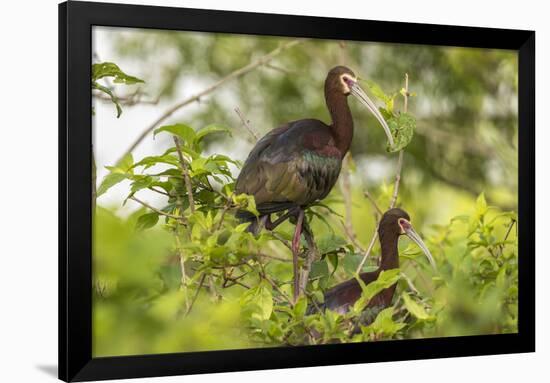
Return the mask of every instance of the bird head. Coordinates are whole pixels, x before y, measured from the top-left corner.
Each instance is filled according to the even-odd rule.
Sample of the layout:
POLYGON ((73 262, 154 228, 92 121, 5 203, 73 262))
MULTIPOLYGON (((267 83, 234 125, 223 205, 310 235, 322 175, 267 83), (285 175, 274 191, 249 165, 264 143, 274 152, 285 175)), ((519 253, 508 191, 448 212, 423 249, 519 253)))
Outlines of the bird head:
POLYGON ((358 79, 352 70, 345 66, 336 66, 330 70, 325 81, 325 93, 339 93, 345 96, 352 95, 372 113, 382 126, 387 136, 390 145, 393 146, 394 142, 391 132, 386 122, 378 109, 372 100, 367 95, 363 89, 358 84, 358 79))
POLYGON ((396 236, 405 235, 418 245, 422 251, 423 251, 432 267, 436 270, 436 264, 429 250, 421 238, 414 229, 409 216, 407 212, 399 208, 392 208, 384 213, 380 222, 378 231, 381 239, 388 234, 392 234, 396 236))

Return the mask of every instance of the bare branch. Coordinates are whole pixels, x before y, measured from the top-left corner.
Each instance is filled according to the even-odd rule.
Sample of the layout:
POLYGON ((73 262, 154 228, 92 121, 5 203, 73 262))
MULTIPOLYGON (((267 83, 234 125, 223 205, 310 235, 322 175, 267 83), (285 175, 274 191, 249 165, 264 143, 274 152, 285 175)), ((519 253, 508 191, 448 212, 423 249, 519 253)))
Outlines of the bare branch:
POLYGON ((414 285, 412 281, 405 273, 401 272, 400 274, 402 278, 404 278, 410 290, 414 292, 415 294, 420 295, 419 291, 418 290, 414 285))
POLYGON ((179 139, 177 136, 173 136, 174 141, 177 151, 179 159, 180 164, 182 168, 182 171, 185 185, 187 192, 188 199, 191 213, 194 213, 195 209, 192 188, 187 162, 183 156, 179 139))
POLYGON ((148 189, 155 192, 166 196, 170 196, 170 194, 164 191, 153 187, 149 187, 148 189))
POLYGON ((198 286, 194 296, 189 306, 186 311, 185 315, 188 316, 191 311, 195 302, 197 299, 200 291, 204 283, 206 277, 206 273, 203 273, 199 282, 199 286, 198 286))
POLYGON ((400 183, 401 177, 401 173, 403 162, 403 150, 400 150, 399 153, 397 168, 394 185, 394 188, 392 197, 391 202, 389 208, 394 208, 397 201, 397 199, 400 183))
POLYGON ((284 51, 304 41, 304 39, 296 39, 280 46, 274 50, 258 59, 253 61, 237 70, 229 74, 195 95, 184 100, 174 105, 167 110, 152 123, 147 127, 143 131, 124 153, 121 156, 117 163, 129 153, 133 151, 149 133, 153 131, 156 127, 167 119, 173 114, 180 109, 199 100, 203 97, 211 93, 218 88, 230 81, 244 75, 260 66, 267 64, 275 57, 284 51))
MULTIPOLYGON (((398 160, 393 193, 389 208, 395 207, 397 199, 401 177, 402 168, 403 164, 403 150, 400 150, 398 160)), ((356 268, 356 273, 360 273, 365 263, 371 252, 378 237, 378 229, 379 223, 377 223, 375 231, 367 249, 357 269, 356 268)), ((408 106, 409 87, 408 74, 405 74, 405 92, 403 96, 404 98, 404 112, 407 112, 408 106)))
POLYGON ((184 294, 184 298, 186 307, 186 312, 189 312, 190 308, 190 304, 188 294, 187 277, 185 267, 185 255, 181 247, 181 244, 177 230, 176 231, 175 236, 177 251, 179 256, 181 276, 180 287, 184 294))
POLYGON ((356 272, 358 275, 361 271, 374 246, 376 241, 378 237, 378 223, 370 242, 364 255, 361 261, 356 270, 356 272))
POLYGON ((258 253, 257 256, 264 258, 266 258, 279 261, 280 262, 292 262, 292 260, 281 257, 270 255, 263 253, 258 253))
MULTIPOLYGON (((116 95, 116 99, 120 105, 129 106, 133 106, 139 104, 153 105, 157 105, 160 100, 161 94, 157 95, 157 97, 153 99, 147 100, 142 99, 143 94, 139 88, 136 91, 128 95, 122 96, 116 95)), ((93 92, 92 95, 94 98, 99 100, 103 102, 112 103, 111 97, 102 92, 93 92)), ((113 94, 116 92, 112 89, 113 94)))
MULTIPOLYGON (((397 201, 397 199, 399 188, 403 163, 403 149, 399 151, 398 164, 395 178, 393 194, 390 206, 390 209, 394 207, 397 201)), ((405 91, 403 96, 404 98, 404 112, 407 113, 408 109, 409 85, 409 79, 408 74, 405 74, 405 91)))
POLYGON ((372 205, 380 216, 384 214, 372 196, 369 192, 369 191, 365 189, 363 193, 366 198, 370 201, 372 205))
POLYGON ((258 142, 259 136, 255 131, 250 125, 250 121, 246 119, 244 115, 241 111, 239 107, 237 107, 234 109, 237 114, 241 120, 242 124, 245 128, 250 134, 253 138, 255 143, 257 140, 258 142))
POLYGON ((350 182, 350 169, 349 171, 350 154, 348 153, 345 157, 342 165, 342 169, 340 175, 340 189, 343 197, 345 210, 345 216, 344 227, 346 234, 351 238, 352 242, 356 242, 356 235, 354 231, 352 220, 352 192, 350 182))
POLYGON ((222 226, 224 221, 225 215, 231 206, 232 201, 230 200, 232 199, 228 199, 226 202, 226 204, 224 206, 221 214, 220 219, 216 227, 216 230, 220 230, 222 226))
POLYGON ((130 199, 157 213, 157 214, 172 218, 182 222, 185 224, 185 221, 184 217, 167 213, 154 207, 139 199, 134 196, 132 196, 128 198, 130 199))
POLYGON ((309 281, 309 275, 311 270, 311 266, 313 262, 318 256, 318 251, 312 231, 307 221, 308 220, 304 220, 304 229, 303 233, 305 238, 308 245, 308 249, 306 252, 306 258, 302 268, 302 272, 300 273, 299 294, 300 295, 305 293, 308 281, 309 281))
POLYGON ((268 68, 281 72, 288 75, 294 74, 297 72, 290 70, 274 65, 274 64, 267 63, 266 65, 265 63, 265 67, 268 68))

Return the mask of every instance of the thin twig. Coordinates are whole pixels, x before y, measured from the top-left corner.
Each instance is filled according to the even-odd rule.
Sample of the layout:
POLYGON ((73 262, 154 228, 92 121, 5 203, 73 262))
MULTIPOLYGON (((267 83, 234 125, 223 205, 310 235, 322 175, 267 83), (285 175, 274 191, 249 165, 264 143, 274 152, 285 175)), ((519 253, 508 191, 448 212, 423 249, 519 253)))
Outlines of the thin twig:
POLYGON ((420 295, 420 293, 417 288, 416 288, 412 282, 412 281, 405 273, 401 272, 400 275, 404 278, 407 283, 410 290, 414 292, 415 294, 420 295))
POLYGON ((254 140, 254 142, 258 141, 259 137, 259 136, 255 131, 250 125, 250 120, 246 119, 239 107, 237 107, 234 109, 241 121, 246 130, 250 133, 254 140))
POLYGON ((344 159, 340 179, 340 187, 344 202, 345 211, 345 215, 344 228, 346 233, 352 242, 356 242, 356 235, 353 228, 352 217, 352 192, 350 184, 350 169, 349 171, 350 154, 348 153, 344 159))
POLYGON ((289 242, 278 233, 274 231, 271 233, 274 238, 278 240, 289 249, 292 251, 292 247, 289 242))
POLYGON ((372 196, 369 192, 369 191, 365 189, 363 193, 366 198, 370 201, 372 205, 380 216, 384 214, 372 196))
MULTIPOLYGON (((397 199, 401 177, 402 168, 403 164, 403 150, 400 150, 398 160, 393 193, 391 201, 389 208, 395 207, 397 199)), ((361 271, 374 246, 375 242, 378 237, 378 231, 379 223, 377 223, 375 231, 367 249, 356 271, 357 275, 361 271)), ((408 74, 405 74, 405 92, 403 96, 404 98, 404 112, 407 112, 408 105, 409 87, 408 74)))
POLYGON ((318 251, 312 231, 307 221, 308 220, 304 220, 304 229, 303 233, 305 238, 308 245, 308 249, 306 253, 306 258, 300 276, 299 295, 304 294, 306 290, 307 284, 309 280, 309 275, 311 270, 311 266, 313 262, 318 256, 318 251))
POLYGON ((149 187, 148 189, 150 190, 166 196, 170 196, 170 194, 164 191, 157 189, 153 187, 149 187))
POLYGON ((188 316, 191 311, 195 302, 197 299, 200 291, 204 283, 206 277, 206 273, 203 273, 199 282, 199 286, 198 286, 194 296, 189 306, 186 311, 185 315, 188 316))
POLYGON ((184 222, 186 222, 185 221, 184 217, 168 213, 167 213, 152 206, 143 201, 142 201, 134 196, 129 197, 129 200, 130 199, 157 213, 158 214, 184 222))
POLYGON ((221 229, 222 226, 224 221, 225 215, 231 206, 232 201, 230 200, 232 199, 228 199, 222 210, 222 211, 219 222, 218 223, 216 227, 216 231, 221 229))
MULTIPOLYGON (((390 206, 390 209, 394 207, 396 203, 398 194, 401 177, 401 173, 403 164, 403 148, 399 153, 398 163, 397 168, 394 185, 394 189, 392 198, 390 206)), ((405 74, 405 92, 403 96, 404 98, 404 112, 407 113, 408 109, 409 85, 409 79, 408 74, 405 74)))
POLYGON ((263 265, 262 267, 262 272, 261 277, 267 281, 290 305, 292 308, 294 305, 295 304, 285 292, 270 278, 267 275, 263 269, 263 265))
POLYGON ((270 255, 263 253, 258 253, 257 255, 260 257, 275 260, 282 262, 293 262, 291 261, 293 260, 284 258, 271 255, 270 255))
MULTIPOLYGON (((512 229, 516 223, 516 220, 514 219, 513 218, 508 228, 504 238, 504 241, 506 241, 510 234, 512 229)), ((504 248, 504 244, 500 244, 499 247, 501 257, 503 254, 504 248)))
POLYGON ((392 197, 390 205, 390 209, 395 207, 397 200, 401 177, 401 173, 403 162, 403 150, 400 150, 399 153, 397 168, 394 184, 394 188, 392 197))
POLYGON ((190 304, 188 294, 187 277, 185 267, 185 255, 181 247, 181 243, 177 231, 176 231, 175 235, 177 251, 179 256, 181 276, 180 287, 184 294, 184 298, 186 307, 186 312, 188 312, 190 308, 190 304))
POLYGON ((365 253, 361 261, 356 270, 356 272, 358 275, 361 271, 365 263, 373 248, 378 237, 378 225, 377 225, 374 233, 369 244, 365 253))
POLYGON ((191 180, 190 179, 188 166, 182 152, 180 142, 178 136, 173 136, 174 141, 177 151, 179 159, 180 164, 182 168, 182 171, 185 185, 187 192, 188 200, 191 213, 194 213, 195 209, 192 188, 191 180))
MULTIPOLYGON (((144 93, 141 93, 141 89, 139 89, 135 92, 126 96, 116 96, 118 103, 125 106, 133 106, 139 104, 152 105, 156 105, 160 102, 161 94, 160 94, 154 99, 146 100, 142 100, 141 97, 144 93)), ((97 99, 103 102, 112 102, 111 97, 106 95, 102 92, 93 92, 92 96, 97 99)))
POLYGON ((277 66, 273 64, 268 63, 264 65, 266 66, 264 67, 268 68, 281 72, 288 75, 295 74, 296 72, 277 66))
POLYGON ((359 251, 363 252, 364 250, 363 246, 358 242, 357 238, 354 234, 349 232, 347 227, 343 220, 335 220, 341 224, 343 229, 345 233, 348 238, 357 249, 359 249, 359 251))
POLYGON ((174 105, 167 110, 151 124, 144 129, 142 133, 138 136, 130 146, 123 154, 117 162, 117 164, 137 147, 153 130, 177 111, 182 108, 199 100, 203 97, 211 93, 218 88, 231 80, 238 78, 259 67, 268 63, 275 57, 284 51, 304 41, 304 39, 296 39, 280 46, 274 50, 258 59, 253 61, 237 70, 229 74, 195 95, 184 100, 174 105))

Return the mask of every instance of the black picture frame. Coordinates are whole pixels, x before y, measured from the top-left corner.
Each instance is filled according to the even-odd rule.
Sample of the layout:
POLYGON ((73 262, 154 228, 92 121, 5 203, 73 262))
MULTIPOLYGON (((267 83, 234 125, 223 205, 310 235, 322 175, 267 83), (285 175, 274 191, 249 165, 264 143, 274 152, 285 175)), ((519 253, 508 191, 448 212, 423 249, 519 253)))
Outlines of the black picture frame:
POLYGON ((314 17, 113 4, 71 1, 59 4, 59 378, 66 381, 78 381, 267 369, 495 354, 533 352, 535 348, 535 146, 535 32, 531 31, 314 17), (92 147, 90 73, 92 25, 283 36, 504 49, 517 51, 519 55, 519 306, 518 334, 469 336, 329 345, 235 350, 113 357, 92 358, 92 268, 91 151, 92 147))

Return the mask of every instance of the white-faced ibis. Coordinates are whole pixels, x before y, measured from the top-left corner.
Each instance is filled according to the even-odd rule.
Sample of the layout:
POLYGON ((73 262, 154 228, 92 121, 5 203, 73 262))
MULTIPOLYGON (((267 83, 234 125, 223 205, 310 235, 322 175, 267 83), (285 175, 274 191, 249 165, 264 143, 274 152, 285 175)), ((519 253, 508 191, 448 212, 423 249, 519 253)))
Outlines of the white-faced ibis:
MULTIPOLYGON (((420 247, 428 259, 433 268, 436 268, 435 262, 430 252, 420 237, 415 231, 411 225, 409 215, 401 209, 397 208, 393 208, 384 213, 379 225, 378 231, 381 248, 381 260, 380 265, 377 270, 359 274, 359 276, 364 283, 368 284, 378 279, 379 274, 384 270, 394 269, 399 267, 398 241, 401 235, 406 235, 420 247)), ((361 297, 362 291, 358 281, 354 278, 333 287, 324 294, 324 301, 323 308, 342 313, 347 312, 352 305, 361 297)), ((383 290, 372 298, 365 308, 385 308, 390 306, 396 288, 396 284, 393 285, 383 290)))
MULTIPOLYGON (((354 128, 353 119, 346 97, 352 94, 373 113, 384 129, 390 144, 393 145, 393 139, 388 126, 375 105, 358 85, 356 76, 348 67, 338 66, 329 71, 324 84, 325 101, 333 122, 329 125, 317 119, 304 119, 293 121, 271 131, 258 141, 250 153, 236 182, 236 192, 254 196, 260 218, 245 211, 239 211, 236 216, 251 223, 249 230, 256 233, 263 226, 270 231, 291 216, 296 217, 296 226, 292 244, 292 250, 294 258, 294 288, 296 297, 298 286, 297 258, 304 219, 304 208, 313 203, 326 197, 336 182, 340 172, 343 159, 351 145, 354 128), (272 213, 287 211, 272 223, 270 216, 272 213)), ((305 229, 309 230, 306 222, 305 229)))

